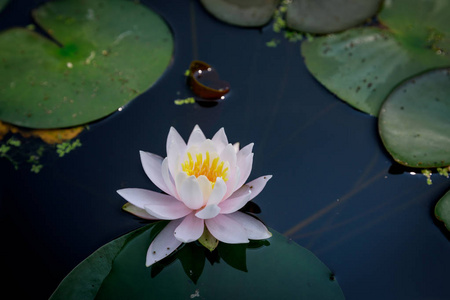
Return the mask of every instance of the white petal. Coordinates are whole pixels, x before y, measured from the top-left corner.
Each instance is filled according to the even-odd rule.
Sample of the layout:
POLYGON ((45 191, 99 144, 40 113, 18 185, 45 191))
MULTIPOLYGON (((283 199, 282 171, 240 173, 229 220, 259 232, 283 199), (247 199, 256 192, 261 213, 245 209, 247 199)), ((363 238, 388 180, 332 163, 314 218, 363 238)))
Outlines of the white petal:
POLYGON ((197 182, 199 183, 200 187, 203 197, 203 205, 206 205, 210 196, 212 192, 213 191, 211 182, 208 179, 205 175, 200 175, 202 176, 197 177, 197 182))
POLYGON ((218 177, 215 182, 214 187, 211 194, 210 195, 207 203, 208 205, 215 204, 219 204, 222 200, 227 190, 227 187, 225 182, 222 178, 218 177))
POLYGON ((229 214, 235 212, 243 207, 251 198, 251 189, 247 186, 245 185, 236 191, 228 198, 219 204, 219 206, 221 209, 221 213, 224 214, 229 214))
POLYGON ((175 181, 175 185, 179 196, 179 190, 180 190, 183 183, 189 176, 184 172, 180 172, 176 174, 175 181))
POLYGON ((201 189, 199 184, 197 181, 196 177, 193 175, 187 178, 181 185, 180 189, 178 191, 181 199, 187 207, 194 210, 199 208, 203 206, 203 197, 201 189))
POLYGON ((169 190, 168 194, 172 195, 173 196, 178 199, 179 199, 179 196, 176 189, 174 180, 170 173, 169 174, 168 163, 168 159, 167 157, 162 161, 161 171, 163 179, 166 185, 169 190))
POLYGON ((162 168, 163 158, 157 155, 148 152, 140 151, 140 156, 142 165, 145 172, 148 177, 157 187, 163 191, 168 194, 172 194, 170 190, 167 186, 164 180, 162 173, 162 168))
POLYGON ((249 242, 247 237, 247 233, 243 226, 242 226, 237 222, 226 215, 220 214, 214 218, 205 220, 205 223, 208 229, 213 236, 220 241, 232 244, 245 243, 249 242))
POLYGON ((126 204, 122 206, 122 209, 127 212, 132 214, 140 218, 148 220, 157 220, 159 219, 147 213, 145 210, 138 207, 128 202, 126 204))
POLYGON ((186 151, 186 144, 182 138, 176 130, 171 126, 168 136, 166 146, 169 170, 173 177, 177 173, 180 162, 180 158, 184 156, 184 152, 186 151))
POLYGON ((223 161, 228 161, 230 168, 230 170, 234 169, 236 165, 237 157, 237 155, 234 148, 231 144, 227 144, 223 150, 224 151, 220 152, 220 159, 223 161))
POLYGON ((195 125, 195 126, 190 136, 187 144, 189 149, 192 145, 198 145, 205 141, 206 139, 205 135, 204 134, 198 125, 195 125))
POLYGON ((185 217, 179 226, 175 230, 174 234, 176 239, 184 243, 188 243, 196 240, 200 238, 203 233, 204 229, 204 221, 198 218, 192 213, 185 217))
POLYGON ((239 170, 241 171, 240 175, 239 180, 237 183, 237 187, 239 187, 243 185, 247 180, 250 174, 252 169, 253 157, 253 153, 251 153, 244 159, 238 163, 239 170))
POLYGON ((250 200, 256 197, 264 188, 266 184, 272 177, 272 175, 264 175, 266 176, 262 176, 252 181, 245 184, 245 186, 247 186, 251 189, 251 193, 250 200))
POLYGON ((171 196, 156 192, 144 189, 136 188, 127 188, 125 189, 117 190, 117 193, 121 196, 126 200, 139 208, 144 209, 144 206, 156 203, 165 202, 170 203, 175 202, 176 199, 171 196))
POLYGON ((233 146, 235 149, 236 153, 240 152, 239 151, 240 143, 239 142, 235 142, 237 143, 233 144, 233 146))
POLYGON ((240 224, 245 230, 249 239, 257 240, 266 239, 272 236, 272 235, 264 224, 255 218, 241 212, 236 212, 227 216, 240 224))
POLYGON ((174 251, 180 246, 182 242, 176 239, 174 235, 174 231, 177 226, 181 223, 181 220, 175 220, 177 221, 172 221, 168 223, 164 229, 157 235, 151 244, 147 252, 146 261, 146 266, 148 267, 166 257, 174 251))
POLYGON ((224 130, 224 128, 220 128, 213 137, 212 140, 215 143, 218 154, 219 153, 223 150, 228 143, 228 140, 224 130))
POLYGON ((190 151, 192 153, 206 153, 207 151, 211 153, 215 152, 219 152, 217 150, 217 146, 214 142, 209 139, 205 139, 200 145, 196 146, 194 146, 187 151, 190 151), (191 150, 192 148, 192 152, 191 150))
POLYGON ((207 205, 206 207, 199 211, 195 214, 196 217, 202 219, 209 219, 214 218, 219 214, 221 210, 219 206, 215 205, 207 205))

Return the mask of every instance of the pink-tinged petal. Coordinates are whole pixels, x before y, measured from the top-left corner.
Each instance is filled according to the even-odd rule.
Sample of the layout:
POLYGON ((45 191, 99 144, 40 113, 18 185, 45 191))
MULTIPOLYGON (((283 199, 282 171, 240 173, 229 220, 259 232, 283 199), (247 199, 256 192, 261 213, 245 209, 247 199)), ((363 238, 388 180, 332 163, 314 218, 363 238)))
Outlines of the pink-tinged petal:
POLYGON ((195 125, 195 126, 188 140, 187 146, 190 147, 193 145, 198 145, 202 143, 206 140, 206 138, 204 134, 198 125, 195 125))
POLYGON ((233 146, 234 145, 228 144, 227 144, 223 150, 224 151, 220 152, 220 157, 222 161, 228 161, 230 170, 232 170, 236 167, 237 155, 233 146))
POLYGON ((132 214, 140 218, 148 220, 157 220, 159 219, 147 213, 145 210, 138 207, 128 202, 126 204, 122 206, 122 209, 127 212, 132 214))
POLYGON ((251 153, 242 161, 238 164, 238 166, 241 172, 241 175, 237 184, 238 187, 242 186, 247 180, 250 174, 252 169, 253 157, 253 153, 251 153))
POLYGON ((219 206, 221 209, 221 214, 228 214, 233 213, 242 208, 251 198, 251 189, 247 186, 245 185, 236 191, 228 198, 219 204, 219 206))
POLYGON ((215 205, 219 204, 222 200, 224 196, 227 191, 227 187, 225 182, 222 178, 218 177, 215 182, 214 187, 209 197, 207 204, 210 205, 215 205))
POLYGON ((176 189, 174 180, 170 173, 169 172, 168 163, 168 159, 167 157, 162 161, 161 171, 163 179, 166 185, 169 190, 168 194, 172 195, 173 196, 178 199, 179 199, 179 196, 176 189))
POLYGON ((156 203, 160 203, 160 202, 169 204, 175 202, 181 202, 176 200, 174 197, 160 193, 144 189, 136 188, 124 188, 126 189, 117 190, 117 193, 130 203, 144 210, 144 206, 156 203))
POLYGON ((176 174, 180 163, 179 161, 180 157, 183 157, 187 147, 185 142, 176 130, 171 126, 168 136, 166 145, 166 149, 168 161, 168 165, 170 172, 173 177, 175 173, 176 174))
POLYGON ((179 201, 171 196, 143 189, 133 188, 129 188, 116 191, 129 202, 139 208, 143 209, 149 214, 159 219, 164 219, 171 220, 180 218, 185 216, 191 212, 189 208, 185 206, 183 202, 179 201))
POLYGON ((252 181, 245 184, 245 186, 247 186, 251 189, 251 193, 250 200, 256 197, 264 188, 266 184, 272 177, 272 175, 264 175, 266 176, 262 176, 252 181))
POLYGON ((183 182, 180 187, 178 191, 181 199, 187 207, 194 210, 198 209, 203 206, 203 197, 201 189, 199 184, 197 181, 196 177, 193 175, 187 178, 183 182))
POLYGON ((248 239, 257 240, 266 239, 271 237, 272 235, 264 224, 255 218, 251 216, 241 212, 236 212, 227 216, 240 224, 245 230, 247 234, 248 239))
POLYGON ((181 222, 181 220, 176 220, 168 223, 164 229, 157 235, 151 244, 147 252, 146 259, 146 266, 148 267, 166 257, 176 250, 180 246, 182 242, 175 238, 174 233, 175 228, 177 228, 181 222))
POLYGON ((227 199, 236 190, 241 187, 237 185, 240 177, 240 171, 239 167, 236 167, 233 174, 229 176, 229 180, 226 183, 227 187, 227 191, 224 197, 224 199, 227 199))
POLYGON ((254 143, 250 143, 240 150, 237 154, 237 158, 238 160, 242 159, 246 157, 250 154, 251 154, 253 149, 254 143))
POLYGON ((224 149, 227 144, 228 146, 228 140, 224 130, 224 128, 220 128, 213 137, 212 140, 215 143, 217 150, 216 150, 219 154, 224 149))
POLYGON ((204 229, 204 221, 198 218, 192 213, 185 217, 179 226, 175 230, 174 234, 175 238, 184 243, 188 243, 196 240, 200 238, 203 233, 204 229))
POLYGON ((213 236, 220 241, 231 244, 248 243, 247 233, 243 226, 234 220, 228 217, 227 215, 219 214, 214 218, 205 220, 205 223, 208 229, 213 236))
POLYGON ((219 206, 215 205, 208 205, 202 209, 195 214, 196 217, 202 219, 209 219, 214 218, 219 214, 221 210, 219 206))
POLYGON ((162 173, 162 168, 163 158, 157 155, 148 152, 140 151, 140 156, 142 165, 145 172, 148 177, 156 186, 167 194, 171 194, 170 190, 167 186, 164 180, 162 173))

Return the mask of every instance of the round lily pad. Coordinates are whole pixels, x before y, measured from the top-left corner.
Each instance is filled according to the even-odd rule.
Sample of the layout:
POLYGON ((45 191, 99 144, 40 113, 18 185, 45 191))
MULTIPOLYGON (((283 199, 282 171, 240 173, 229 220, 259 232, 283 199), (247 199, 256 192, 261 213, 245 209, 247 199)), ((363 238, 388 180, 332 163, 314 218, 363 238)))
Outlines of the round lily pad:
POLYGON ((289 4, 286 15, 286 23, 289 28, 305 32, 322 34, 341 31, 360 24, 377 13, 380 7, 382 0, 367 0, 363 1, 347 0, 295 0, 289 4))
POLYGON ((277 6, 280 1, 278 0, 200 0, 204 7, 208 11, 218 19, 224 22, 234 25, 246 27, 255 27, 264 25, 270 21, 277 6))
POLYGON ((446 228, 450 231, 450 191, 448 191, 438 202, 435 207, 435 215, 437 219, 445 223, 446 228))
POLYGON ((34 11, 33 15, 36 21, 54 40, 48 38, 29 30, 18 28, 7 30, 0 34, 0 120, 24 127, 37 128, 56 128, 69 127, 90 122, 106 116, 147 90, 160 76, 169 64, 173 50, 173 41, 170 29, 161 17, 143 5, 128 1, 119 0, 107 1, 97 0, 87 1, 66 0, 47 3, 34 11))
POLYGON ((309 251, 288 240, 280 234, 271 229, 273 235, 265 246, 253 249, 245 244, 220 246, 213 252, 192 243, 186 245, 172 257, 168 257, 169 262, 162 267, 154 265, 149 268, 145 267, 145 256, 150 243, 157 233, 166 223, 158 222, 137 230, 102 247, 75 268, 63 281, 50 299, 87 299, 182 299, 186 298, 225 299, 239 295, 239 298, 252 299, 280 298, 287 299, 344 299, 343 293, 330 270, 316 257, 309 251), (206 257, 201 253, 213 254, 216 250, 221 255, 214 258, 206 257), (191 280, 189 275, 196 272, 201 272, 195 282, 191 280), (239 253, 244 255, 236 258, 239 253))
POLYGON ((393 88, 406 79, 431 69, 450 66, 450 54, 443 48, 447 43, 447 38, 450 34, 450 28, 447 17, 450 13, 450 2, 418 0, 414 5, 410 5, 410 1, 402 0, 397 0, 395 6, 388 6, 392 1, 387 1, 380 15, 380 20, 390 28, 368 27, 351 29, 341 33, 318 38, 302 43, 302 51, 307 68, 323 85, 347 103, 364 112, 377 116, 383 102, 393 88), (401 24, 414 24, 415 31, 401 24), (424 2, 428 8, 423 10, 424 2))
POLYGON ((450 69, 444 69, 431 71, 408 80, 397 87, 388 97, 382 107, 379 116, 379 130, 381 138, 386 148, 396 161, 406 166, 432 168, 450 165, 450 69))

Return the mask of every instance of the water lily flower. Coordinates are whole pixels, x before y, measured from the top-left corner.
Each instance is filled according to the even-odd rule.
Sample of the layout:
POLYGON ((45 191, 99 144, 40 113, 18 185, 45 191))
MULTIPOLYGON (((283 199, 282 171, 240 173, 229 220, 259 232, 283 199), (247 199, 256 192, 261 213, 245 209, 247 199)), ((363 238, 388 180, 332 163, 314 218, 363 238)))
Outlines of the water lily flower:
POLYGON ((231 244, 248 243, 249 239, 258 240, 270 238, 271 234, 263 223, 251 216, 239 211, 244 205, 258 195, 272 176, 268 175, 260 177, 248 183, 244 184, 250 175, 253 161, 252 143, 241 149, 229 143, 223 127, 211 139, 207 139, 197 124, 186 143, 174 128, 170 128, 167 140, 167 157, 163 158, 154 154, 141 151, 140 156, 144 171, 152 182, 165 193, 136 188, 127 188, 116 191, 128 202, 126 210, 135 215, 145 219, 171 220, 155 238, 148 249, 146 260, 147 267, 167 256, 177 249, 183 243, 189 243, 197 240, 206 234, 222 242, 231 244))

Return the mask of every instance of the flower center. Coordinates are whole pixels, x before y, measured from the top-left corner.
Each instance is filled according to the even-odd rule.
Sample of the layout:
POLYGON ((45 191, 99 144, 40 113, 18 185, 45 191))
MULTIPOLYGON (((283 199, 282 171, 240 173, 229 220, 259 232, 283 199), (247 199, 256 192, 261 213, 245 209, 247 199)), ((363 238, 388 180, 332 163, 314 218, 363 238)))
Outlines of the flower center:
POLYGON ((225 164, 218 156, 211 160, 209 152, 207 150, 204 160, 202 153, 200 153, 195 155, 195 160, 190 152, 186 153, 188 157, 182 165, 182 170, 189 176, 194 175, 198 177, 202 175, 206 176, 211 183, 214 184, 219 176, 226 182, 228 179, 228 167, 225 167, 225 164))

